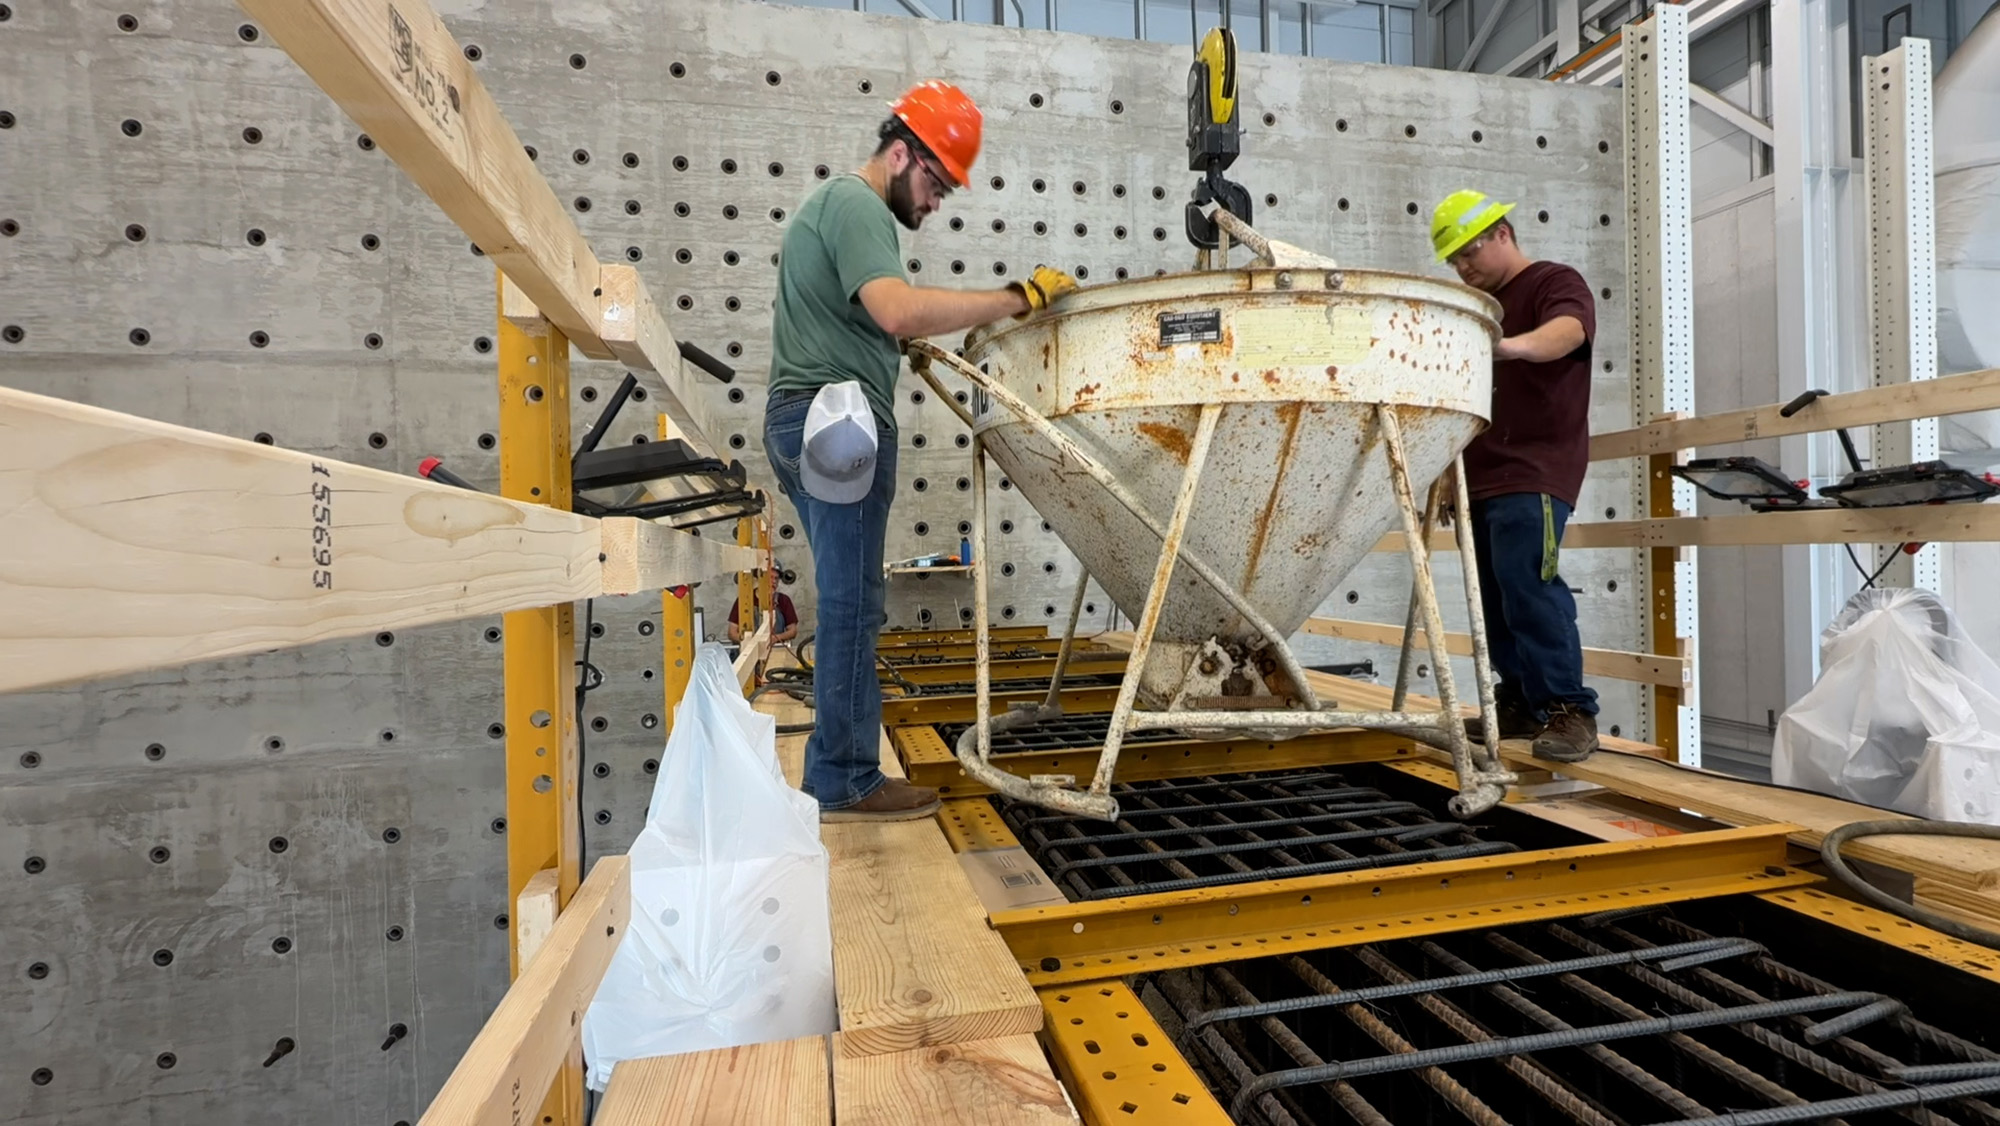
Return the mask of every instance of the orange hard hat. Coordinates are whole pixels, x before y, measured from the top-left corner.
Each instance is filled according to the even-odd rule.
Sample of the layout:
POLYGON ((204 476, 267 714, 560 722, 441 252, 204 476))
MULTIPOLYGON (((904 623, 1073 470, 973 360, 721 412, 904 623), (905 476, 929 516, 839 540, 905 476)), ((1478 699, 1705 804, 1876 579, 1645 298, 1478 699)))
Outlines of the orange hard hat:
POLYGON ((949 83, 934 79, 917 83, 892 104, 891 111, 938 159, 957 186, 964 188, 970 184, 970 172, 981 148, 982 114, 972 100, 962 91, 949 83))

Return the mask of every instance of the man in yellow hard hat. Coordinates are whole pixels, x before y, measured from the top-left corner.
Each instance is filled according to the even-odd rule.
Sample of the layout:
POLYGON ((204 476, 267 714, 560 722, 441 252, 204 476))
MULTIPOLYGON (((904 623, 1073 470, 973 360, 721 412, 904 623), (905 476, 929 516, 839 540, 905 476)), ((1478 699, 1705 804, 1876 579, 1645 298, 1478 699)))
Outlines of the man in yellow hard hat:
POLYGON ((1589 286, 1575 268, 1526 256, 1506 215, 1514 206, 1466 189, 1449 195, 1434 211, 1431 236, 1438 260, 1450 264, 1463 282, 1493 295, 1502 306, 1502 339, 1494 346, 1492 424, 1465 449, 1464 459, 1481 591, 1503 738, 1531 738, 1536 755, 1561 762, 1581 761, 1597 748, 1597 694, 1583 684, 1581 648, 1572 593, 1558 572, 1558 547, 1587 469, 1594 302, 1589 286))
POLYGON ((799 513, 816 571, 815 728, 807 744, 802 788, 818 800, 825 821, 894 821, 928 817, 940 807, 936 791, 885 777, 879 768, 882 706, 874 652, 884 618, 884 550, 897 467, 894 395, 902 361, 899 339, 940 335, 1044 308, 1077 287, 1070 276, 1045 267, 1006 287, 982 290, 921 289, 907 282, 897 225, 914 231, 956 190, 966 188, 981 145, 982 115, 969 97, 949 83, 927 80, 901 95, 878 130, 876 150, 857 172, 829 179, 798 208, 781 246, 764 443, 776 479, 799 513))

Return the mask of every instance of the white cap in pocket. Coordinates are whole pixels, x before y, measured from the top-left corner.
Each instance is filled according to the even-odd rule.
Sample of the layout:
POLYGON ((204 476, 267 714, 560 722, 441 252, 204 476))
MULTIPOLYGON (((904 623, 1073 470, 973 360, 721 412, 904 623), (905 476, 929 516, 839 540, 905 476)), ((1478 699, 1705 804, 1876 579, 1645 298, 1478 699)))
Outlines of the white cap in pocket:
POLYGON ((876 427, 872 410, 857 380, 823 386, 813 400, 804 425, 800 469, 801 483, 808 493, 822 502, 837 504, 857 503, 866 497, 871 489, 877 453, 876 427))

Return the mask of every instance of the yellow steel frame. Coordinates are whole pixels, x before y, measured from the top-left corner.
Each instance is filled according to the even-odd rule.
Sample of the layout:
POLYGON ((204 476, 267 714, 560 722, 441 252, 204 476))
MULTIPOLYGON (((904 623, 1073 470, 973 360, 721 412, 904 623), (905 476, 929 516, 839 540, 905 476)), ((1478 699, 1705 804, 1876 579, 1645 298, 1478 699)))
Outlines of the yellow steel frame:
MULTIPOLYGON (((895 677, 917 685, 974 683, 977 664, 970 662, 928 663, 924 664, 900 663, 891 658, 895 677)), ((1055 657, 994 661, 991 665, 992 681, 1037 680, 1045 684, 1054 674, 1056 663, 1055 657)), ((1107 651, 1075 653, 1066 669, 1066 675, 1123 674, 1128 661, 1126 654, 1107 651)), ((877 668, 883 680, 892 682, 890 670, 877 668)))
MULTIPOLYGON (((1685 549, 1678 547, 1654 547, 1645 549, 1650 581, 1651 650, 1654 654, 1683 658, 1689 655, 1677 631, 1676 565, 1685 549)), ((1683 696, 1680 685, 1640 685, 1640 692, 1650 694, 1651 742, 1662 749, 1665 762, 1680 762, 1680 736, 1678 712, 1683 696)), ((1657 520, 1682 515, 1674 506, 1671 469, 1679 458, 1677 454, 1665 453, 1648 457, 1648 515, 1657 520)))
POLYGON ((1762 894, 1758 898, 1794 912, 1909 951, 1989 981, 2000 982, 2000 959, 1991 949, 1947 935, 1862 903, 1806 887, 1762 894))
MULTIPOLYGON (((579 754, 575 724, 575 607, 567 604, 504 614, 503 641, 510 967, 514 976, 520 973, 518 899, 528 880, 546 868, 556 871, 558 906, 566 906, 580 884, 581 824, 578 814, 579 754)), ((509 499, 569 509, 571 503, 569 343, 561 331, 545 320, 525 328, 496 314, 498 349, 500 492, 509 499)), ((582 1121, 581 1054, 573 1049, 542 1107, 542 1121, 565 1125, 582 1121)), ((496 273, 496 310, 505 283, 496 273)))
MULTIPOLYGON (((973 722, 977 713, 977 696, 973 693, 948 695, 900 696, 885 694, 883 705, 883 723, 891 728, 910 725, 973 722)), ((1067 714, 1103 713, 1113 709, 1119 689, 1117 684, 1065 689, 1061 694, 1061 702, 1067 714)), ((1029 690, 994 691, 991 696, 993 713, 1002 715, 1011 704, 1039 704, 1046 698, 1046 687, 1029 690)), ((885 690, 895 687, 885 684, 885 690)))
POLYGON ((1384 870, 1337 873, 1001 912, 991 918, 1032 984, 1040 986, 1233 960, 1256 955, 1311 950, 1583 914, 1602 910, 1795 887, 1820 881, 1817 876, 1785 866, 1787 837, 1797 826, 1774 825, 1431 863, 1384 870))
MULTIPOLYGON (((678 705, 684 696, 691 679, 696 646, 700 642, 693 633, 694 601, 692 586, 662 590, 661 636, 663 650, 661 672, 664 707, 661 739, 671 734, 678 705)), ((658 437, 662 442, 675 436, 671 417, 661 413, 658 417, 658 437)))
MULTIPOLYGON (((878 642, 878 649, 891 649, 907 646, 925 646, 946 643, 972 643, 976 632, 970 629, 951 629, 947 630, 911 630, 883 631, 878 642)), ((1049 635, 1046 626, 991 627, 989 637, 996 640, 1042 639, 1049 635)))
POLYGON ((1019 840, 1006 825, 990 801, 983 798, 960 798, 942 802, 936 817, 954 853, 987 849, 1019 847, 1019 840))
MULTIPOLYGON (((969 663, 976 657, 974 642, 939 642, 878 647, 878 653, 886 660, 900 667, 913 661, 942 659, 969 663)), ((1045 658, 1054 658, 1060 650, 1060 638, 1023 638, 996 642, 994 648, 996 658, 1011 659, 1006 655, 1018 652, 1031 652, 1045 658)), ((1073 655, 1102 654, 1114 651, 1104 644, 1079 639, 1073 648, 1073 655)))
MULTIPOLYGON (((1381 731, 1354 729, 1308 735, 1280 742, 1195 740, 1131 745, 1120 755, 1118 779, 1132 781, 1367 762, 1384 762, 1411 759, 1420 753, 1407 738, 1381 731)), ((946 797, 966 797, 990 794, 992 790, 966 775, 952 751, 932 726, 911 726, 891 729, 891 741, 911 783, 934 788, 946 797)), ((991 762, 1005 771, 1023 777, 1035 774, 1068 774, 1086 778, 1094 769, 1101 748, 994 755, 991 762)))
POLYGON ((1124 982, 1114 979, 1038 989, 1046 1017, 1042 1034, 1058 1075, 1072 1096, 1086 1126, 1139 1123, 1149 1126, 1230 1126, 1232 1120, 1174 1045, 1173 1041, 1124 982))

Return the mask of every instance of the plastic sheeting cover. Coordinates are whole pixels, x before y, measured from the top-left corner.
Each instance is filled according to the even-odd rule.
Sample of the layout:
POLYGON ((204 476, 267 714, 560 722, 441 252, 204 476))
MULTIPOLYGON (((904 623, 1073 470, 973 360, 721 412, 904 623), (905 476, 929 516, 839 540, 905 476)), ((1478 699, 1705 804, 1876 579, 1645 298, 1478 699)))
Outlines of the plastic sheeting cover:
POLYGON ((1859 592, 1821 635, 1821 678, 1779 721, 1772 757, 1773 782, 1934 819, 2000 824, 2000 668, 1961 629, 1955 616, 1933 594, 1920 590, 1875 588, 1859 592))
POLYGON ((827 855, 819 840, 819 804, 784 781, 775 753, 775 721, 746 703, 722 646, 702 645, 663 755, 646 823, 630 850, 632 895, 631 923, 584 1018, 583 1039, 590 1087, 602 1091, 618 1061, 829 1033, 835 1026, 827 855))

